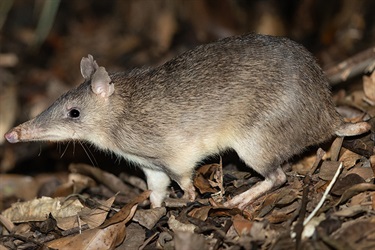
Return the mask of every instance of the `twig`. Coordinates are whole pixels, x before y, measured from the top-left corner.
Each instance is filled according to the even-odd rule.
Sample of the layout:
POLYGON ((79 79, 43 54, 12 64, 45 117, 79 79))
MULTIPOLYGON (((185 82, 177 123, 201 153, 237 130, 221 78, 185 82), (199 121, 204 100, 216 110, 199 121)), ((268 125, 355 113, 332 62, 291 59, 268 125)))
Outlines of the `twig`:
MULTIPOLYGON (((80 224, 79 222, 79 226, 66 230, 61 232, 61 235, 65 237, 66 236, 72 235, 77 233, 81 234, 84 231, 89 229, 89 226, 86 224, 81 225, 81 222, 80 224)), ((80 222, 80 220, 78 221, 80 222)))
POLYGON ((334 184, 338 178, 339 175, 343 167, 343 165, 341 162, 334 176, 324 193, 322 198, 321 199, 318 204, 310 215, 304 220, 303 225, 304 226, 315 216, 318 211, 322 206, 328 195, 334 184))
POLYGON ((345 81, 350 78, 364 73, 368 73, 372 72, 375 68, 375 46, 361 52, 338 64, 325 70, 327 76, 332 86, 333 86, 345 81))
MULTIPOLYGON (((314 173, 318 167, 320 162, 322 161, 322 159, 324 156, 326 152, 321 148, 318 148, 316 155, 317 158, 316 159, 313 165, 308 174, 310 177, 311 179, 311 177, 314 173)), ((306 181, 304 179, 304 181, 306 185, 306 181)))
POLYGON ((146 240, 144 242, 139 248, 139 250, 143 250, 155 237, 160 233, 158 232, 156 232, 152 235, 146 240))
POLYGON ((332 144, 331 149, 331 160, 334 161, 338 161, 339 157, 339 156, 341 149, 343 143, 344 137, 337 137, 332 144))
POLYGON ((21 235, 15 234, 11 234, 9 235, 0 235, 0 239, 4 238, 8 238, 13 239, 11 238, 17 239, 25 243, 31 243, 37 245, 37 246, 42 247, 43 245, 43 243, 41 243, 38 241, 21 235))
POLYGON ((309 172, 305 177, 303 181, 304 184, 303 189, 302 200, 298 215, 298 219, 296 224, 294 228, 294 232, 296 233, 296 250, 300 249, 301 245, 301 240, 303 229, 303 221, 305 217, 307 204, 308 202, 308 198, 309 188, 312 176, 316 170, 322 160, 322 159, 326 152, 323 149, 319 148, 316 154, 316 158, 314 162, 312 167, 309 172))
POLYGON ((353 248, 344 242, 334 239, 333 238, 328 236, 326 232, 321 228, 317 228, 317 233, 319 237, 327 246, 331 247, 331 249, 342 250, 353 250, 353 248))

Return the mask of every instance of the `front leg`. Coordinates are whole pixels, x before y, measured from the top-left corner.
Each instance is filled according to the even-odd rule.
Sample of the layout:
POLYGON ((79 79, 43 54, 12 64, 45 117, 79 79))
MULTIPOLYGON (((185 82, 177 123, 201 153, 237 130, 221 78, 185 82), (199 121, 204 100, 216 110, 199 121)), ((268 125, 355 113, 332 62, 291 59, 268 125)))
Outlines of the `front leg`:
POLYGON ((150 195, 150 197, 151 207, 155 208, 156 207, 161 207, 162 203, 166 197, 167 195, 167 189, 170 183, 170 179, 168 175, 165 173, 161 171, 148 168, 143 168, 146 177, 148 188, 148 189, 152 191, 150 195))

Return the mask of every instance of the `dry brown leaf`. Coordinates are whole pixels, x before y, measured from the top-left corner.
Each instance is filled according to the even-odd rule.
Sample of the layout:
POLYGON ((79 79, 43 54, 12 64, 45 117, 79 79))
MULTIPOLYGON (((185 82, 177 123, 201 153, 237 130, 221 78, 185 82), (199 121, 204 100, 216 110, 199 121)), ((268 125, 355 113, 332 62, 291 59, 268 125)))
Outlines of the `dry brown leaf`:
POLYGON ((194 232, 180 231, 176 231, 175 234, 174 239, 175 249, 182 250, 203 249, 207 249, 208 247, 206 243, 205 239, 203 235, 192 233, 194 232))
POLYGON ((355 206, 346 207, 340 210, 333 213, 332 215, 340 217, 352 217, 357 216, 357 215, 365 212, 369 210, 360 205, 353 205, 355 206))
POLYGON ((278 193, 278 198, 275 205, 285 205, 290 204, 300 197, 300 190, 295 188, 295 187, 288 186, 281 189, 280 190, 278 193))
POLYGON ((188 214, 190 216, 201 220, 204 221, 208 218, 208 215, 210 211, 213 207, 209 206, 204 206, 196 208, 195 208, 191 210, 188 214))
POLYGON ((101 203, 97 208, 93 209, 90 209, 86 207, 79 213, 79 218, 80 216, 81 220, 88 224, 89 228, 94 228, 100 226, 105 220, 116 197, 114 196, 101 203))
POLYGON ((10 249, 4 246, 0 245, 0 250, 8 250, 10 249))
POLYGON ((320 168, 319 176, 322 180, 326 180, 327 181, 332 180, 332 179, 336 172, 340 164, 340 162, 334 161, 324 161, 323 160, 322 165, 320 168))
POLYGON ((349 168, 355 165, 356 163, 362 156, 359 155, 349 150, 343 149, 343 152, 339 160, 341 163, 342 161, 345 168, 349 168))
POLYGON ((240 213, 244 212, 237 208, 232 208, 230 209, 226 207, 213 207, 210 211, 209 215, 212 217, 221 216, 233 216, 237 214, 242 214, 240 213))
POLYGON ((350 206, 361 205, 365 207, 366 206, 370 208, 373 206, 371 206, 372 202, 372 195, 375 194, 375 192, 367 191, 369 192, 363 192, 356 195, 351 198, 351 200, 345 205, 350 206))
POLYGON ((263 201, 258 208, 253 210, 253 213, 258 210, 257 217, 263 217, 267 215, 276 205, 279 205, 284 206, 290 204, 294 201, 299 198, 300 194, 300 183, 296 181, 291 183, 293 184, 292 185, 281 188, 264 196, 264 200, 263 201))
POLYGON ((363 87, 366 98, 367 98, 374 103, 375 103, 375 71, 373 72, 372 72, 370 76, 363 76, 363 87))
POLYGON ((145 229, 143 227, 136 223, 130 223, 126 228, 126 237, 124 241, 119 248, 120 249, 139 249, 140 246, 144 243, 146 235, 145 229))
POLYGON ((316 158, 316 156, 314 153, 313 155, 305 157, 299 161, 295 164, 292 165, 292 169, 299 174, 304 175, 308 174, 316 158))
POLYGON ((0 174, 0 191, 1 195, 5 198, 14 196, 23 200, 30 200, 36 197, 39 186, 36 182, 34 178, 29 176, 10 174, 0 174))
POLYGON ((268 235, 270 230, 266 229, 268 222, 264 221, 254 221, 250 231, 250 236, 256 241, 265 241, 268 235))
POLYGON ((350 175, 346 175, 344 178, 337 180, 333 187, 331 191, 331 193, 338 196, 341 195, 347 190, 355 184, 364 183, 365 181, 363 178, 356 174, 348 174, 350 175))
POLYGON ((145 179, 143 179, 137 176, 129 175, 125 173, 121 173, 118 177, 126 183, 128 183, 133 186, 138 188, 143 191, 147 190, 147 185, 145 179))
POLYGON ((326 156, 331 158, 329 159, 332 161, 338 161, 339 157, 341 151, 344 138, 342 137, 337 137, 333 142, 329 150, 328 154, 326 154, 326 156))
POLYGON ((269 222, 273 224, 281 223, 286 221, 290 219, 293 215, 291 214, 286 214, 282 212, 279 212, 275 210, 273 210, 271 214, 266 217, 269 222))
POLYGON ((252 227, 253 223, 252 221, 246 219, 241 215, 238 214, 232 217, 233 225, 234 229, 236 230, 237 234, 241 236, 250 234, 250 231, 252 227))
POLYGON ((233 181, 231 181, 234 188, 239 188, 244 185, 246 185, 250 183, 254 183, 254 178, 256 181, 260 180, 256 177, 251 177, 251 173, 249 172, 240 171, 236 170, 232 171, 226 171, 225 175, 230 177, 233 181))
POLYGON ((135 212, 135 209, 133 212, 132 208, 142 202, 148 198, 151 192, 152 191, 146 190, 148 191, 143 192, 129 203, 124 206, 120 211, 115 214, 103 224, 100 228, 104 228, 112 224, 118 223, 124 220, 126 224, 133 216, 135 212))
POLYGON ((93 228, 97 227, 102 224, 105 220, 110 209, 115 199, 115 195, 104 202, 99 207, 95 209, 91 209, 87 207, 84 208, 76 215, 63 218, 57 218, 57 225, 60 229, 65 230, 71 229, 75 227, 83 226, 83 225, 87 224, 89 228, 93 228))
POLYGON ((95 181, 91 178, 87 176, 76 173, 71 173, 70 175, 69 173, 68 181, 60 186, 56 189, 53 195, 55 197, 64 197, 72 194, 79 193, 83 190, 87 188, 92 187, 96 185, 95 181))
POLYGON ((221 170, 221 165, 219 164, 206 164, 208 165, 204 165, 198 169, 197 168, 196 174, 194 180, 194 186, 197 187, 201 194, 208 193, 214 193, 218 191, 216 188, 222 186, 222 184, 218 182, 217 178, 218 178, 216 173, 221 170))
MULTIPOLYGON (((347 95, 346 99, 347 103, 351 104, 351 106, 356 107, 360 107, 364 105, 364 103, 363 101, 365 97, 365 94, 363 90, 356 90, 352 92, 351 93, 348 97, 347 95)), ((357 119, 361 119, 360 117, 356 117, 354 118, 346 119, 346 121, 355 122, 360 121, 357 119)))
MULTIPOLYGON (((158 236, 158 237, 157 241, 155 245, 156 245, 156 249, 174 249, 173 234, 172 232, 168 231, 162 231, 158 236)), ((151 237, 155 237, 156 236, 155 234, 148 239, 151 239, 151 237)))
POLYGON ((132 220, 137 222, 141 225, 150 230, 151 230, 160 219, 162 217, 166 215, 166 208, 164 207, 157 207, 159 208, 155 208, 144 210, 137 210, 132 220))
POLYGON ((287 206, 278 209, 274 209, 271 214, 266 217, 267 220, 271 223, 278 223, 286 221, 291 218, 293 212, 300 207, 300 203, 296 201, 291 204, 287 206))
POLYGON ((26 235, 31 237, 31 236, 33 233, 31 224, 27 223, 22 223, 17 225, 13 228, 12 233, 22 235, 26 235))
POLYGON ((77 200, 72 200, 62 201, 62 198, 57 198, 41 197, 43 198, 35 199, 30 201, 13 203, 11 207, 2 213, 5 217, 14 222, 21 223, 19 222, 39 221, 43 221, 49 217, 47 216, 51 213, 54 218, 62 218, 67 217, 74 216, 83 209, 83 205, 77 200))
POLYGON ((199 174, 196 174, 194 180, 194 186, 198 189, 201 194, 210 193, 215 193, 217 190, 213 188, 212 187, 207 179, 203 178, 205 177, 199 174))
POLYGON ((70 171, 74 173, 80 173, 80 174, 92 176, 96 180, 101 183, 105 185, 109 188, 114 192, 128 193, 127 192, 128 188, 123 182, 123 181, 113 174, 111 174, 102 170, 98 168, 96 168, 86 164, 71 164, 69 167, 70 171))
POLYGON ((364 180, 369 181, 373 178, 374 178, 374 174, 371 168, 369 167, 354 167, 348 171, 346 175, 353 174, 355 174, 359 176, 364 179, 364 180))
POLYGON ((183 223, 177 220, 174 215, 172 215, 169 217, 168 224, 169 228, 174 232, 176 232, 180 231, 194 233, 194 232, 197 228, 198 227, 190 223, 189 224, 183 223))
MULTIPOLYGON (((125 237, 125 223, 116 223, 104 228, 99 228, 91 229, 84 231, 80 234, 73 236, 66 237, 55 240, 50 242, 46 244, 48 247, 62 250, 69 249, 113 249, 122 242, 125 237)), ((134 206, 134 210, 137 208, 134 206)))
POLYGON ((100 226, 100 227, 84 231, 83 233, 78 235, 61 238, 53 241, 48 244, 49 247, 60 249, 112 249, 116 246, 122 243, 126 235, 126 224, 134 215, 136 210, 139 203, 143 201, 149 197, 150 191, 145 191, 131 202, 126 205, 117 213, 100 226))
POLYGON ((0 214, 0 225, 1 225, 9 232, 13 231, 13 230, 15 226, 12 221, 11 221, 7 218, 4 216, 0 214))
MULTIPOLYGON (((357 138, 347 139, 344 141, 343 145, 347 148, 354 152, 359 154, 365 157, 369 157, 375 153, 374 141, 372 139, 372 135, 373 134, 369 133, 367 134, 357 138)), ((353 158, 354 162, 352 160, 351 164, 353 165, 356 164, 361 164, 365 165, 369 164, 366 159, 360 156, 356 157, 358 158, 353 158)), ((369 122, 370 124, 373 123, 372 125, 375 129, 375 118, 374 118, 372 118, 369 122)), ((374 111, 374 117, 375 117, 375 105, 373 109, 374 111)), ((351 165, 347 164, 349 168, 351 165)))
MULTIPOLYGON (((375 176, 375 154, 371 156, 369 160, 370 162, 371 167, 374 174, 375 176)), ((375 147, 374 150, 375 152, 375 147)))
POLYGON ((237 208, 218 207, 208 206, 203 206, 201 207, 192 209, 188 214, 189 216, 205 221, 209 216, 213 217, 220 216, 233 216, 237 214, 241 214, 243 212, 237 208))
POLYGON ((186 206, 188 202, 192 202, 189 199, 181 198, 180 199, 167 197, 164 201, 165 207, 170 208, 181 208, 186 206))
POLYGON ((375 222, 373 218, 368 218, 364 219, 359 219, 351 221, 345 222, 341 225, 343 226, 331 235, 332 238, 341 242, 346 245, 347 249, 374 249, 375 239, 375 222))
POLYGON ((345 191, 338 202, 337 202, 335 206, 339 205, 345 202, 352 197, 357 194, 366 191, 375 191, 375 184, 367 183, 362 183, 354 185, 345 191))

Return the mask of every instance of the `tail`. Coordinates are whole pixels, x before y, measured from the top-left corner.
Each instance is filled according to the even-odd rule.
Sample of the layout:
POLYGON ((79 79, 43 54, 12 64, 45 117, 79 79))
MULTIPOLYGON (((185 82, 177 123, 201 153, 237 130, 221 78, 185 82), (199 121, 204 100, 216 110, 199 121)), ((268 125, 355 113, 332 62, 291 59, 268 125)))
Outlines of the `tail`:
POLYGON ((343 137, 344 136, 353 136, 362 134, 367 132, 371 129, 371 125, 369 123, 365 122, 360 122, 356 123, 345 123, 339 127, 340 128, 336 131, 336 135, 339 136, 343 137))

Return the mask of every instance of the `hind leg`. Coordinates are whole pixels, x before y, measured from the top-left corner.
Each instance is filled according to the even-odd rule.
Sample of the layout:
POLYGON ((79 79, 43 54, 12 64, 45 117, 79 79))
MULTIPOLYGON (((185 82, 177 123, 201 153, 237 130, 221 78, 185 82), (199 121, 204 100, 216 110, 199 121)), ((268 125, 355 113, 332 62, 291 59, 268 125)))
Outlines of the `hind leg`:
POLYGON ((188 173, 177 180, 177 182, 181 188, 184 192, 183 198, 192 201, 194 201, 196 197, 195 188, 194 188, 191 176, 192 175, 191 173, 188 173))
POLYGON ((232 199, 225 203, 226 206, 232 207, 236 206, 240 208, 241 209, 243 209, 252 202, 267 192, 284 184, 286 180, 286 176, 281 167, 278 167, 275 171, 270 173, 266 176, 265 175, 265 180, 259 183, 252 187, 248 190, 236 196, 232 199))
POLYGON ((183 198, 192 201, 194 200, 196 196, 195 189, 193 185, 192 177, 194 169, 196 162, 199 157, 190 157, 195 155, 188 149, 184 148, 185 149, 180 151, 186 153, 183 155, 180 153, 175 155, 179 157, 172 157, 166 161, 166 167, 170 172, 170 176, 181 188, 184 192, 183 198))
POLYGON ((195 164, 191 162, 187 161, 173 161, 175 162, 170 165, 174 167, 174 176, 172 176, 172 179, 175 180, 184 192, 183 198, 192 201, 194 201, 196 196, 195 189, 193 185, 192 177, 195 164))
POLYGON ((280 166, 278 162, 270 157, 266 157, 269 153, 258 151, 260 147, 254 147, 250 150, 247 144, 247 147, 238 147, 236 151, 241 159, 247 164, 247 166, 251 167, 265 178, 265 180, 256 184, 248 190, 236 196, 232 199, 225 203, 226 206, 234 207, 235 206, 239 207, 240 209, 244 209, 248 204, 254 201, 259 197, 269 191, 282 185, 286 182, 286 176, 284 172, 280 166))

